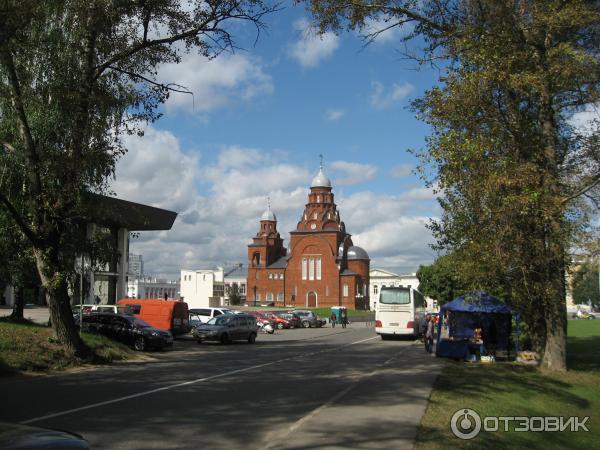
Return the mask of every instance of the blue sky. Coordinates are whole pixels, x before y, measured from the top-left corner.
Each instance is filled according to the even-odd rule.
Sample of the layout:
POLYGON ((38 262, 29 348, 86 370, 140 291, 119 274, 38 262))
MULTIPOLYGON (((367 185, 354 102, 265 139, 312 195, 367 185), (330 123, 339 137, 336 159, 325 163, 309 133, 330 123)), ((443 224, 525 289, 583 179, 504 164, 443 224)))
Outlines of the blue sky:
POLYGON ((126 137, 127 155, 119 162, 113 187, 120 197, 176 211, 180 213, 172 231, 144 233, 132 242, 130 252, 143 254, 147 274, 178 279, 180 269, 203 268, 246 261, 246 247, 258 228, 258 220, 269 195, 279 220, 278 228, 285 240, 302 213, 311 179, 317 173, 320 153, 332 182, 341 216, 356 245, 364 247, 371 256, 371 266, 386 268, 401 273, 415 272, 419 264, 429 264, 435 256, 427 244, 432 241, 424 223, 440 214, 433 194, 412 171, 417 161, 407 150, 422 147, 428 130, 408 108, 409 102, 437 83, 438 71, 430 69, 415 70, 415 63, 401 60, 399 31, 388 31, 366 48, 355 33, 316 35, 309 27, 308 16, 302 7, 289 6, 265 19, 267 28, 255 46, 253 28, 236 24, 232 29, 244 51, 224 54, 210 61, 194 54, 186 55, 181 64, 160 68, 159 79, 187 86, 195 95, 174 94, 164 106, 164 117, 147 128, 144 138, 126 137))

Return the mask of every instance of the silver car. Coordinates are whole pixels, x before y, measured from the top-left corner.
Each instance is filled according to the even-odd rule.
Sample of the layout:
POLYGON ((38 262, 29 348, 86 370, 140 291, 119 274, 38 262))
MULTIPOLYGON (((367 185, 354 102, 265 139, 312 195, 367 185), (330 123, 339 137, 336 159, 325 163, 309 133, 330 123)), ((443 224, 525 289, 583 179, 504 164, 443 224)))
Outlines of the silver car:
POLYGON ((320 327, 324 324, 313 311, 307 310, 294 310, 291 312, 300 317, 302 326, 305 328, 314 327, 320 327))
POLYGON ((209 320, 207 323, 196 326, 192 331, 192 334, 199 344, 204 341, 215 341, 227 344, 237 340, 246 340, 252 344, 256 341, 258 326, 257 328, 256 317, 248 314, 223 314, 209 320))

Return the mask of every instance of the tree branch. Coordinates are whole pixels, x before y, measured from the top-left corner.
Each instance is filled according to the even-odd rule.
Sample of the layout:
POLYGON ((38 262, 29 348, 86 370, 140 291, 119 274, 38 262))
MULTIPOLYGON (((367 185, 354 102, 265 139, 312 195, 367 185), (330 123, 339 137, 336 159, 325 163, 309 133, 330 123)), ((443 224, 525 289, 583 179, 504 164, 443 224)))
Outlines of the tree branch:
POLYGON ((42 184, 40 176, 40 160, 29 124, 22 99, 21 89, 12 55, 6 46, 2 45, 0 48, 0 63, 5 67, 8 77, 10 88, 10 97, 13 108, 16 114, 19 125, 19 130, 26 152, 26 157, 29 159, 32 169, 27 171, 36 197, 42 194, 42 184))
POLYGON ((430 28, 443 33, 451 33, 455 31, 446 25, 437 23, 427 17, 420 14, 407 8, 391 6, 377 3, 363 4, 353 1, 345 5, 360 9, 365 9, 378 11, 382 11, 389 14, 404 16, 413 21, 415 21, 427 26, 430 28))
POLYGON ((580 196, 585 194, 600 183, 600 174, 595 176, 590 183, 573 194, 567 197, 562 200, 562 204, 565 204, 574 199, 580 196))
POLYGON ((33 245, 39 246, 41 242, 37 236, 21 216, 14 206, 6 196, 0 191, 0 204, 3 204, 9 212, 21 230, 33 245))
POLYGON ((105 70, 122 60, 127 58, 139 52, 149 48, 165 44, 171 44, 211 31, 218 31, 216 24, 227 19, 241 19, 256 22, 264 15, 270 12, 277 10, 277 5, 269 8, 265 8, 255 15, 241 14, 233 14, 236 4, 228 10, 218 13, 214 11, 203 21, 195 27, 174 35, 160 39, 148 40, 144 39, 128 48, 114 55, 101 64, 96 66, 96 71, 94 79, 99 78, 105 70))
POLYGON ((109 66, 108 68, 127 75, 133 78, 137 78, 155 86, 174 92, 189 94, 193 96, 193 92, 187 89, 187 87, 174 83, 165 84, 157 82, 139 74, 123 69, 113 66, 109 66), (182 89, 176 89, 170 86, 175 86, 182 89))

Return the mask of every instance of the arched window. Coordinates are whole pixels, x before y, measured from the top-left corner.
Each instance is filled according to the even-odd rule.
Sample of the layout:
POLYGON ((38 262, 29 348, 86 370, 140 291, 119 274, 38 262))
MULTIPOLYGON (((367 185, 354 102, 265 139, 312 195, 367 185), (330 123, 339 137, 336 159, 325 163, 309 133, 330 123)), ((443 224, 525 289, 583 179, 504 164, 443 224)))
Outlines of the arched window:
POLYGON ((253 254, 252 263, 253 267, 257 267, 260 266, 260 253, 256 252, 253 254))

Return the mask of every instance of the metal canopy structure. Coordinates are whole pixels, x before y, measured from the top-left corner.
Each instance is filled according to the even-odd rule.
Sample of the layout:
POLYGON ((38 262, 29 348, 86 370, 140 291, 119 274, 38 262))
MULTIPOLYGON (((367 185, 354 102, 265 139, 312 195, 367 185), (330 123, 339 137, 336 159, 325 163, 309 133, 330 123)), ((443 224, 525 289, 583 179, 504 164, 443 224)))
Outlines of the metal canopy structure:
POLYGON ((177 216, 176 212, 171 211, 146 205, 93 193, 85 193, 85 199, 86 220, 103 226, 125 228, 132 231, 170 230, 177 216))

